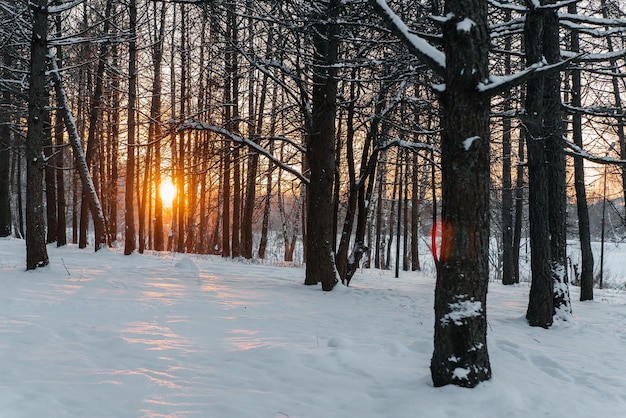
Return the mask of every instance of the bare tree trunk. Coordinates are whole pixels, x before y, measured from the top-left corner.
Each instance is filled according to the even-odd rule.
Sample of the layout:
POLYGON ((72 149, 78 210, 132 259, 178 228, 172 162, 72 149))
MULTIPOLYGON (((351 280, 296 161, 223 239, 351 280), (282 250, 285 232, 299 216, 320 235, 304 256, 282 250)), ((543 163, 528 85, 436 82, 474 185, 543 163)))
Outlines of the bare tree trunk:
MULTIPOLYGON (((546 140, 543 136, 542 126, 544 109, 543 105, 544 77, 537 77, 527 82, 526 102, 523 122, 525 127, 528 147, 529 193, 529 211, 531 250, 531 269, 532 279, 526 318, 531 326, 549 327, 553 322, 554 302, 553 298, 554 288, 551 265, 551 248, 549 244, 550 236, 548 198, 549 189, 546 159, 546 140)), ((525 31, 526 59, 528 66, 541 61, 543 57, 543 36, 544 24, 543 13, 541 9, 531 8, 526 16, 525 31)))
MULTIPOLYGON (((501 204, 502 242, 502 283, 508 285, 517 283, 518 279, 514 273, 515 269, 514 265, 515 259, 513 253, 513 199, 511 159, 511 130, 512 126, 511 121, 511 117, 508 113, 511 109, 510 101, 511 97, 510 91, 506 91, 504 98, 504 115, 502 119, 502 156, 503 160, 502 167, 502 200, 501 204)), ((511 59, 509 54, 505 55, 505 74, 511 74, 511 59)), ((511 36, 505 37, 505 50, 511 50, 511 36)), ((511 20, 511 13, 508 9, 505 13, 505 21, 511 20)))
POLYGON ((393 180, 393 184, 390 204, 388 228, 386 232, 386 258, 382 268, 387 269, 391 269, 391 256, 392 252, 391 250, 393 242, 394 235, 394 231, 396 224, 396 196, 398 189, 399 172, 399 168, 398 159, 396 161, 393 180))
POLYGON ((46 213, 47 227, 46 242, 51 243, 56 242, 57 229, 56 177, 55 168, 52 163, 52 157, 54 152, 52 138, 52 122, 49 105, 44 113, 44 137, 43 139, 44 153, 47 162, 44 169, 45 179, 46 213))
MULTIPOLYGON (((403 223, 402 232, 403 241, 402 260, 402 267, 403 271, 409 271, 409 265, 409 216, 408 194, 409 184, 409 173, 410 167, 407 163, 405 166, 403 180, 403 189, 401 193, 402 199, 402 225, 403 223)), ((403 164, 408 160, 404 152, 403 155, 403 164)))
MULTIPOLYGON (((161 4, 158 32, 152 49, 152 62, 154 69, 154 76, 152 86, 152 94, 150 111, 149 134, 149 138, 150 142, 155 142, 154 147, 154 176, 155 198, 155 215, 154 238, 154 247, 156 251, 163 251, 165 248, 164 244, 163 204, 161 193, 161 145, 162 131, 159 118, 161 113, 163 43, 164 39, 166 10, 165 3, 161 4)), ((156 19, 156 2, 153 2, 155 19, 156 19)))
POLYGON ((419 236, 420 214, 419 206, 420 204, 419 181, 419 158, 416 153, 413 157, 411 180, 411 187, 412 191, 411 200, 411 271, 420 271, 421 267, 419 257, 419 236))
POLYGON ((124 255, 130 255, 135 251, 136 247, 135 212, 134 208, 135 170, 135 141, 136 123, 135 118, 136 110, 137 58, 136 35, 137 13, 136 0, 130 0, 129 11, 130 24, 129 29, 129 84, 128 89, 129 93, 128 104, 128 125, 126 176, 125 203, 125 240, 124 255))
POLYGON ((95 238, 94 247, 96 251, 106 246, 106 232, 104 216, 96 190, 89 171, 75 122, 68 103, 67 96, 63 87, 59 70, 55 59, 51 59, 51 65, 52 69, 51 74, 53 78, 58 106, 63 118, 74 154, 82 187, 86 192, 87 201, 91 210, 91 214, 94 220, 95 238))
POLYGON ((377 191, 376 228, 376 237, 375 260, 375 268, 380 269, 384 268, 384 249, 385 247, 383 234, 384 228, 384 201, 385 201, 384 197, 386 193, 385 180, 385 176, 387 172, 386 160, 387 154, 386 150, 383 150, 378 163, 379 167, 376 175, 377 191))
MULTIPOLYGON (((262 226, 261 235, 258 252, 261 259, 265 259, 268 237, 268 232, 270 228, 270 218, 272 195, 272 187, 273 167, 269 166, 266 177, 266 192, 262 226)), ((273 111, 270 120, 270 128, 269 135, 271 136, 275 135, 276 121, 277 117, 275 111, 273 111)), ((278 99, 277 89, 273 89, 272 104, 272 109, 276 109, 277 97, 278 99)), ((274 144, 272 141, 269 146, 270 148, 270 153, 274 154, 274 144)))
MULTIPOLYGON (((619 141, 620 157, 622 160, 626 160, 626 121, 624 117, 623 112, 619 112, 615 119, 616 119, 615 128, 617 132, 617 136, 619 141)), ((621 94, 623 93, 623 88, 620 88, 620 77, 614 74, 611 78, 614 98, 615 102, 615 108, 619 109, 623 109, 621 94)), ((626 220, 626 166, 622 165, 621 170, 622 191, 624 200, 624 217, 626 220)), ((606 0, 601 0, 602 18, 609 19, 609 9, 606 0)), ((610 34, 606 37, 607 43, 607 49, 609 53, 615 52, 614 51, 613 41, 610 34)), ((611 68, 619 68, 619 61, 615 58, 610 58, 609 61, 611 68)))
MULTIPOLYGON (((512 248, 513 266, 513 274, 516 283, 519 283, 520 275, 520 271, 519 260, 523 218, 524 207, 523 203, 524 191, 524 167, 518 163, 516 173, 515 200, 515 211, 514 228, 512 248)), ((525 155, 524 136, 520 134, 518 141, 518 155, 520 160, 523 160, 525 155)))
MULTIPOLYGON (((571 308, 567 272, 567 233, 566 226, 567 216, 566 212, 567 200, 566 170, 563 137, 563 132, 560 72, 555 71, 545 76, 544 95, 544 112, 543 135, 546 141, 548 185, 550 235, 551 251, 551 267, 554 284, 554 314, 561 319, 566 319, 571 316, 571 308)), ((560 49, 559 18, 556 10, 544 11, 544 28, 543 55, 549 64, 557 63, 561 60, 560 49)), ((549 0, 550 4, 557 0, 549 0)))
MULTIPOLYGON (((176 250, 181 253, 185 252, 185 213, 187 209, 185 201, 185 186, 187 182, 187 177, 185 169, 185 147, 186 149, 185 131, 180 131, 178 136, 177 165, 176 163, 177 179, 177 191, 176 195, 177 203, 177 233, 178 231, 176 250)), ((186 4, 180 4, 181 11, 180 22, 181 27, 180 52, 181 73, 180 82, 180 113, 179 118, 182 122, 186 118, 187 104, 188 65, 187 36, 187 21, 186 4)))
MULTIPOLYGON (((12 227, 11 198, 11 159, 12 139, 9 125, 11 117, 8 111, 2 111, 0 114, 0 237, 7 237, 11 235, 12 227)), ((9 91, 5 89, 0 98, 0 103, 8 109, 12 101, 11 95, 9 91)), ((3 57, 4 66, 10 67, 10 54, 6 53, 3 57)), ((0 69, 0 76, 8 78, 8 70, 0 69)))
POLYGON ((26 220, 26 269, 31 270, 45 266, 49 263, 45 235, 46 228, 44 215, 43 194, 43 174, 45 166, 45 158, 42 150, 45 127, 45 112, 48 112, 49 98, 46 82, 47 25, 48 9, 47 0, 34 0, 32 9, 33 13, 33 26, 32 31, 29 88, 28 121, 28 128, 26 144, 27 178, 26 220))
MULTIPOLYGON (((578 221, 579 235, 581 250, 580 301, 593 300, 593 256, 591 245, 590 224, 585 183, 584 162, 582 156, 574 156, 574 168, 578 221)), ((582 149, 583 145, 582 118, 580 111, 581 105, 581 71, 575 67, 571 72, 572 82, 572 106, 574 110, 572 117, 572 132, 573 142, 582 149)), ((571 32, 571 51, 577 54, 580 50, 579 39, 579 33, 576 29, 571 32)), ((577 6, 575 2, 568 6, 568 13, 573 14, 577 14, 577 6)))
MULTIPOLYGON (((111 168, 109 198, 111 203, 108 221, 108 242, 112 243, 117 240, 118 222, 118 182, 119 174, 118 149, 120 122, 120 113, 118 108, 120 85, 119 77, 114 74, 111 85, 111 103, 114 110, 111 113, 110 133, 111 137, 110 139, 111 145, 110 149, 111 153, 111 168)), ((116 45, 112 46, 112 67, 117 69, 119 60, 118 49, 116 45)))
POLYGON ((489 274, 489 198, 490 180, 489 119, 490 97, 475 95, 475 89, 479 82, 488 78, 488 52, 490 43, 487 24, 487 4, 480 0, 446 0, 444 14, 454 17, 443 26, 443 44, 446 62, 446 90, 442 97, 443 129, 441 143, 442 191, 442 241, 435 293, 435 326, 434 349, 431 365, 431 374, 435 387, 450 384, 471 387, 491 378, 491 369, 487 347, 486 297, 489 274), (457 29, 463 16, 474 24, 467 32, 457 29), (468 309, 473 313, 467 316, 468 309))

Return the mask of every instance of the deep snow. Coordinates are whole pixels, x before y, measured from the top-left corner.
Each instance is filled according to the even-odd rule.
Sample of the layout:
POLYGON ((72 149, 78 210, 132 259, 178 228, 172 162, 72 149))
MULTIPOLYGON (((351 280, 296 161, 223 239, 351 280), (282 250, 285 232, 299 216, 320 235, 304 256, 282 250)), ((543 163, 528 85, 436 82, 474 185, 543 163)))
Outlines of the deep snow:
POLYGON ((578 289, 572 286, 574 320, 548 330, 528 327, 524 319, 529 289, 528 283, 507 287, 491 282, 488 297, 488 341, 494 378, 471 390, 455 387, 433 388, 428 367, 432 351, 434 276, 406 271, 396 280, 391 271, 363 270, 356 274, 349 289, 342 286, 327 294, 318 287, 303 287, 304 268, 281 267, 221 259, 213 256, 191 256, 179 254, 124 255, 114 250, 93 251, 49 246, 51 266, 26 273, 24 240, 0 239, 0 417, 333 417, 621 417, 626 415, 626 365, 622 357, 626 340, 626 296, 620 289, 595 290, 595 302, 578 303, 578 289))

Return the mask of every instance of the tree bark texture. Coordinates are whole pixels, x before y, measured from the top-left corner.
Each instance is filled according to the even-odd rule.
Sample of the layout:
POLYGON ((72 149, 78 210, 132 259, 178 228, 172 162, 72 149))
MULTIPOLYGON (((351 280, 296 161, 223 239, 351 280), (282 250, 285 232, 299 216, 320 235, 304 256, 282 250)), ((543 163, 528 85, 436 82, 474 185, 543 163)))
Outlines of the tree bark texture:
MULTIPOLYGON (((593 255, 591 247, 590 224, 585 183, 584 163, 582 156, 574 156, 574 163, 575 186, 576 194, 579 238, 581 250, 580 301, 593 300, 593 255)), ((578 69, 573 69, 571 74, 572 78, 572 101, 571 105, 575 109, 581 108, 581 71, 578 69)), ((582 116, 579 112, 575 112, 572 116, 572 138, 574 143, 582 149, 583 145, 582 116)), ((578 31, 574 30, 571 35, 571 51, 577 53, 580 51, 579 43, 579 36, 578 31)), ((568 12, 572 14, 577 14, 577 6, 575 3, 568 6, 568 12)))
POLYGON ((318 1, 319 15, 312 17, 316 21, 313 27, 313 41, 314 51, 312 105, 312 126, 309 134, 307 159, 310 170, 310 182, 308 186, 307 245, 306 275, 305 284, 312 285, 322 282, 322 290, 329 291, 333 289, 338 280, 334 261, 332 227, 334 220, 332 207, 333 178, 335 166, 335 121, 337 88, 336 69, 332 67, 337 61, 338 47, 337 24, 329 21, 338 16, 341 5, 340 0, 318 1))
POLYGON ((34 0, 31 4, 33 15, 33 24, 31 44, 30 76, 29 80, 28 129, 26 141, 27 178, 26 203, 26 269, 31 270, 48 265, 49 261, 46 245, 46 229, 43 199, 43 179, 45 164, 45 158, 43 152, 43 146, 45 115, 48 111, 49 99, 46 80, 47 28, 48 9, 46 0, 34 0))
MULTIPOLYGON (((549 209, 549 214, 552 276, 554 283, 554 305, 555 315, 561 319, 567 319, 571 314, 571 308, 568 284, 566 243, 567 239, 566 226, 567 216, 566 212, 567 196, 566 175, 561 105, 560 80, 560 72, 555 71, 550 73, 545 77, 544 92, 544 109, 543 136, 546 140, 549 209)), ((559 22, 557 10, 544 10, 543 15, 544 20, 543 43, 543 54, 549 65, 561 61, 560 48, 559 22)), ((546 3, 554 3, 556 0, 550 0, 546 3)))
POLYGON ((435 295, 435 326, 434 349, 430 367, 434 386, 453 384, 465 387, 473 387, 491 377, 491 368, 487 348, 486 298, 488 281, 490 156, 489 149, 489 97, 478 95, 477 84, 488 78, 488 49, 490 44, 487 23, 487 4, 479 0, 447 0, 444 14, 450 17, 443 26, 443 42, 446 60, 446 91, 442 94, 443 128, 441 147, 442 185, 442 240, 435 295))
MULTIPOLYGON (((10 192, 11 174, 10 176, 11 158, 11 135, 9 127, 10 116, 8 112, 2 111, 0 114, 0 237, 6 237, 10 236, 12 229, 11 199, 10 192)), ((8 106, 11 102, 11 96, 9 92, 5 90, 2 94, 1 103, 8 106)), ((4 70, 0 74, 4 75, 4 70)))
MULTIPOLYGON (((542 136, 544 81, 544 77, 535 77, 527 82, 525 109, 523 120, 526 132, 528 155, 529 185, 529 210, 531 254, 531 272, 532 278, 526 319, 531 326, 549 327, 553 321, 553 297, 554 285, 552 276, 549 219, 549 196, 546 139, 542 136)), ((544 29, 543 10, 531 8, 526 16, 525 31, 526 59, 528 66, 540 61, 543 56, 543 33, 544 29)))
POLYGON ((52 58, 51 63, 52 69, 51 74, 53 78, 58 106, 64 121, 75 157, 77 169, 83 189, 86 190, 86 195, 89 205, 92 209, 92 216, 94 220, 95 250, 98 250, 106 245, 106 231, 103 211, 92 180, 83 150, 77 128, 72 114, 69 105, 66 93, 62 85, 62 81, 56 60, 52 58))
POLYGON ((125 205, 125 238, 124 255, 130 255, 136 250, 136 231, 134 201, 135 183, 135 136, 136 128, 135 123, 137 71, 136 67, 137 63, 136 33, 137 13, 136 0, 131 0, 129 6, 130 28, 129 56, 128 115, 127 125, 128 129, 127 134, 127 151, 126 174, 125 205))

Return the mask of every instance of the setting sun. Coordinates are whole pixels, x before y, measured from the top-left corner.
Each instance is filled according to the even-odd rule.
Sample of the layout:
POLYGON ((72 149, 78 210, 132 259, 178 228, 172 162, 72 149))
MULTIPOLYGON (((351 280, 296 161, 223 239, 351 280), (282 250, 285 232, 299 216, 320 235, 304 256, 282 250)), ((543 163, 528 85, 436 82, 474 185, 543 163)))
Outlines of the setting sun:
POLYGON ((162 202, 165 207, 171 207, 173 200, 176 195, 176 188, 168 178, 161 183, 160 187, 160 191, 162 202))

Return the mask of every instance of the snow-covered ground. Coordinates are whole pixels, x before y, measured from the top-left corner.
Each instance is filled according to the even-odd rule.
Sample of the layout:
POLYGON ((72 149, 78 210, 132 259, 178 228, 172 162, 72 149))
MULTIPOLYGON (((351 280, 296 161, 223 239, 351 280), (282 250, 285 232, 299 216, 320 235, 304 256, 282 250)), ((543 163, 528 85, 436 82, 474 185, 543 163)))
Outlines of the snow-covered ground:
POLYGON ((406 271, 396 280, 392 272, 362 271, 352 280, 353 286, 325 293, 318 287, 303 287, 303 268, 281 267, 178 254, 124 256, 115 250, 98 251, 49 247, 51 266, 25 273, 25 241, 0 238, 0 417, 254 417, 466 417, 623 417, 626 413, 626 364, 623 353, 626 342, 626 295, 620 289, 596 290, 595 302, 578 303, 578 288, 572 288, 574 320, 548 330, 528 327, 524 319, 529 288, 526 283, 508 288, 491 282, 488 298, 488 340, 494 379, 473 389, 453 387, 433 388, 428 367, 432 350, 434 277, 406 271))

